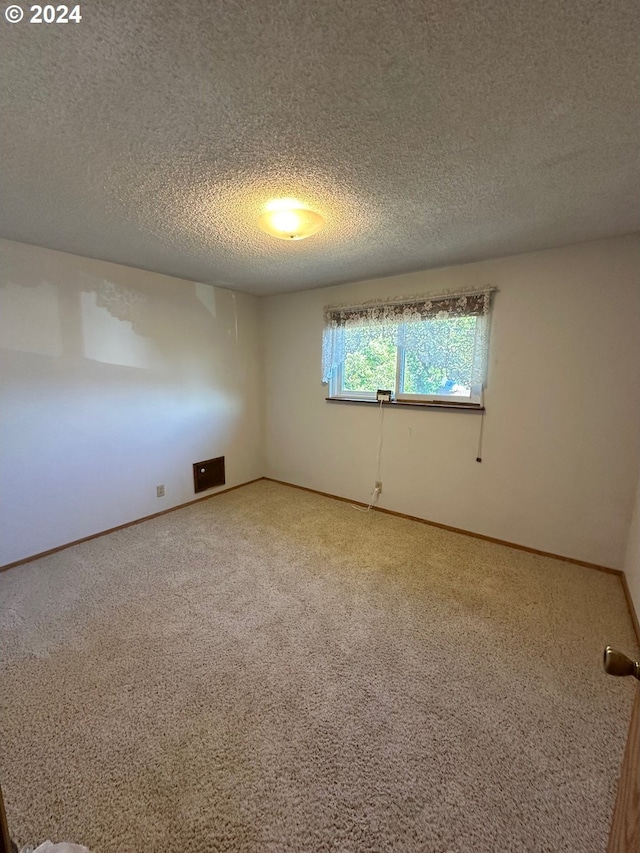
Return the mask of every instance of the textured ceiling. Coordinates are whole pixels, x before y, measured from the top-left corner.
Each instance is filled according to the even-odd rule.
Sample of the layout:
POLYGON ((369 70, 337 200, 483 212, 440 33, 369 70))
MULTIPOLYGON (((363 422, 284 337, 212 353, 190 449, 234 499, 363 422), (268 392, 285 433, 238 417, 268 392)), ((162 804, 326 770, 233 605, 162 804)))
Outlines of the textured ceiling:
POLYGON ((288 291, 504 255, 633 231, 640 228, 638 149, 638 38, 640 15, 637 0, 286 0, 118 0, 87 0, 79 24, 47 25, 0 22, 2 49, 2 207, 0 233, 4 237, 259 294, 288 291), (275 196, 294 196, 326 217, 326 229, 308 240, 288 243, 263 234, 255 225, 266 201, 275 196))

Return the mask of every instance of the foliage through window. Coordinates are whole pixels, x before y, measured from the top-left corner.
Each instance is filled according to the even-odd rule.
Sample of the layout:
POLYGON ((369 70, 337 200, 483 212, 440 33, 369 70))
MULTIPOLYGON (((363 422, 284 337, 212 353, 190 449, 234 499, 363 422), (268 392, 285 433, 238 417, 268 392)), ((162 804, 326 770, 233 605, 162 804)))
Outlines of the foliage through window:
POLYGON ((416 298, 394 302, 374 303, 357 307, 325 309, 325 323, 323 339, 323 381, 329 382, 331 398, 375 399, 376 389, 391 389, 398 400, 446 401, 456 397, 456 402, 479 403, 482 387, 485 383, 491 290, 472 293, 416 298))

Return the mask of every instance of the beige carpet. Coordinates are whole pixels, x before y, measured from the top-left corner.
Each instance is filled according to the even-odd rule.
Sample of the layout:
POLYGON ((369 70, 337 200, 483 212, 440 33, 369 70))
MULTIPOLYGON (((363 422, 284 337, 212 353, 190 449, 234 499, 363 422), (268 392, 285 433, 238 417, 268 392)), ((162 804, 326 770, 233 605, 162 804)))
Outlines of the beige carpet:
POLYGON ((636 648, 620 582, 616 577, 378 513, 361 514, 344 503, 263 481, 0 574, 1 683, 0 772, 12 834, 21 845, 50 838, 84 843, 97 853, 220 853, 224 851, 433 851, 437 853, 604 851, 633 695, 631 683, 602 675, 601 652, 608 641, 631 653, 636 648))

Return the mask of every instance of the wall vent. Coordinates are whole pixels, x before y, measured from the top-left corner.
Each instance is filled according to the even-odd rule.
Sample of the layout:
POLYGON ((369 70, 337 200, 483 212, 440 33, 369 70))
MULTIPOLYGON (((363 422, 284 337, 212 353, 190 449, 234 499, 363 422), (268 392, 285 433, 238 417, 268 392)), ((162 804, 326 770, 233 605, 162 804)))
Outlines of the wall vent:
POLYGON ((196 493, 225 484, 225 456, 220 457, 199 462, 193 464, 194 486, 194 490, 196 493))

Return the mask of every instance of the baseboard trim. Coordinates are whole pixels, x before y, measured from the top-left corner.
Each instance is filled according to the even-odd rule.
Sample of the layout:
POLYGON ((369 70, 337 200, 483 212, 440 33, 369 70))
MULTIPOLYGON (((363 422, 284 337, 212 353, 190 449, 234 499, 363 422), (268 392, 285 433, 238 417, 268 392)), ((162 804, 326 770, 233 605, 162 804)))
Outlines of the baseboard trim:
MULTIPOLYGON (((380 507, 371 507, 374 511, 414 521, 457 533, 509 547, 530 553, 551 558, 614 575, 621 576, 625 575, 621 570, 549 552, 456 527, 380 507)), ((264 477, 263 479, 302 490, 359 506, 366 507, 366 503, 294 484, 268 477, 264 477)))
POLYGON ((622 571, 621 576, 622 585, 636 636, 638 646, 640 647, 640 623, 628 585, 625 573, 622 571))
POLYGON ((0 566, 0 572, 16 567, 67 549, 74 546, 109 534, 144 522, 209 499, 235 490, 264 479, 263 476, 241 484, 220 490, 213 493, 140 518, 55 547, 4 565, 0 566))

